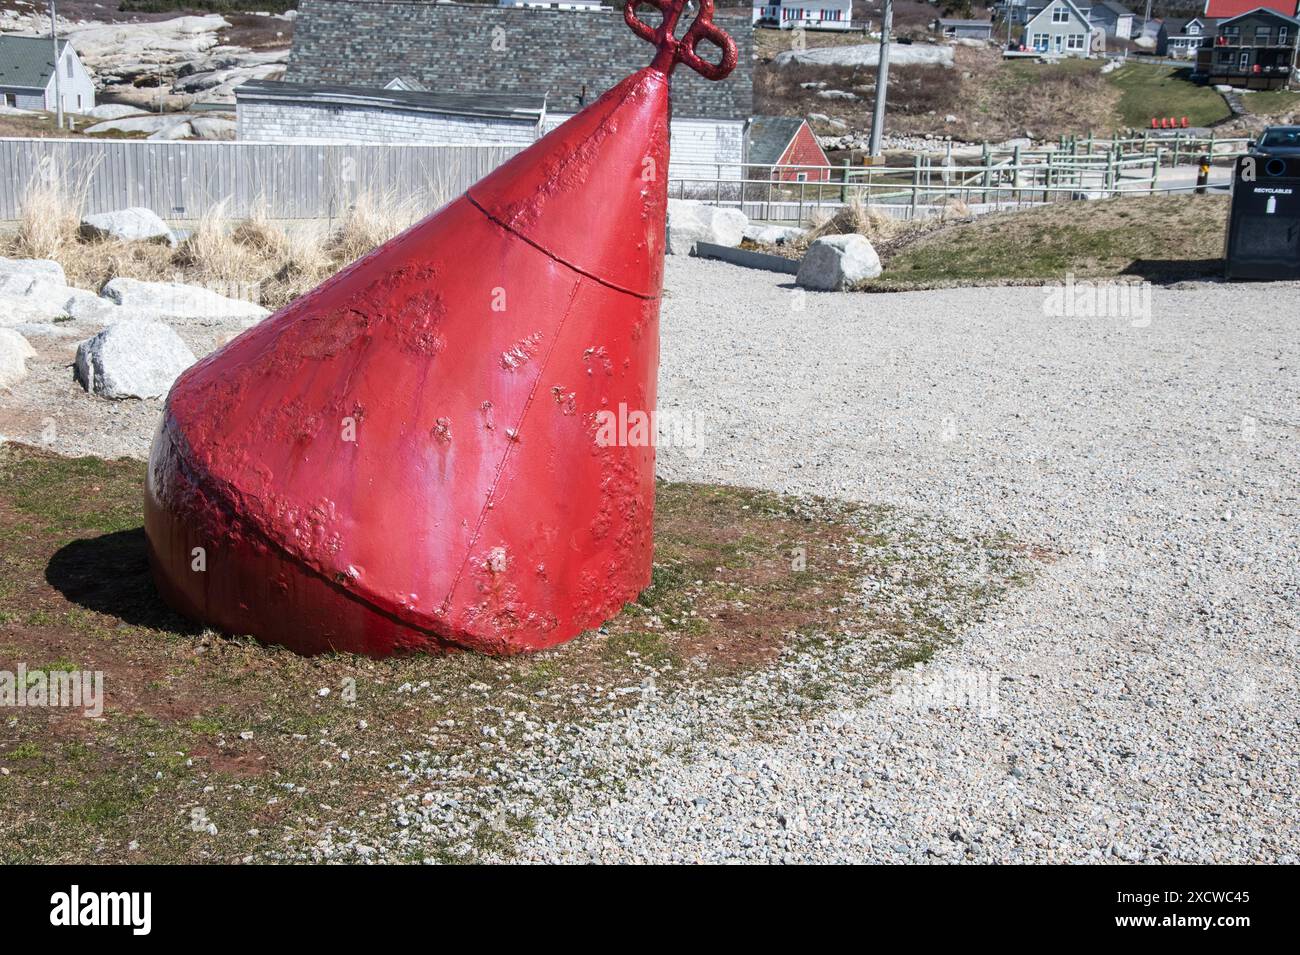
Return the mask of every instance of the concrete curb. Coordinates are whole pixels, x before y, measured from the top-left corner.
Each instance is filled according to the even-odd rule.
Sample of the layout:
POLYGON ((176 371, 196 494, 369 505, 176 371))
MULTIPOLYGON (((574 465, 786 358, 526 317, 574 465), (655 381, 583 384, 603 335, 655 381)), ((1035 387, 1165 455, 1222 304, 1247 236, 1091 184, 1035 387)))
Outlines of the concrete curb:
POLYGON ((799 261, 775 255, 705 242, 696 242, 692 255, 698 257, 716 259, 744 267, 794 275, 798 273, 799 261))

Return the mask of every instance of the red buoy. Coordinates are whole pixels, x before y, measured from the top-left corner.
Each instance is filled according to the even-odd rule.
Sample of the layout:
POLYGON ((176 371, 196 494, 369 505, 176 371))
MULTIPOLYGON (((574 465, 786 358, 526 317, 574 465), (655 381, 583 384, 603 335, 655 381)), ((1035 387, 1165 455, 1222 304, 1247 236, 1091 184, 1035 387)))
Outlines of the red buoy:
POLYGON ((374 655, 461 647, 504 654, 555 645, 611 617, 651 581, 654 435, 630 433, 625 443, 601 441, 603 416, 655 410, 668 168, 670 73, 679 61, 711 79, 722 79, 736 66, 736 46, 711 20, 712 0, 700 0, 699 15, 680 41, 672 35, 687 0, 644 0, 665 14, 658 30, 643 24, 629 0, 623 14, 634 32, 657 45, 653 61, 449 204, 190 368, 173 386, 151 454, 146 491, 146 527, 155 579, 164 598, 180 612, 210 626, 310 653, 334 650, 374 655), (705 62, 695 50, 701 40, 721 48, 719 63, 705 62))

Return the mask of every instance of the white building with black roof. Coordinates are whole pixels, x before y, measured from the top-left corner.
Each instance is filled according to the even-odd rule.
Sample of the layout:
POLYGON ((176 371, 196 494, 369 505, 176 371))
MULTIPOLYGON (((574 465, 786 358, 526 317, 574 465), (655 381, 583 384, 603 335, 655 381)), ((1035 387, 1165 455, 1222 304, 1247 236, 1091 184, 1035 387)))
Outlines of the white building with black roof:
POLYGON ((517 94, 468 94, 440 93, 411 88, 413 81, 399 77, 382 88, 372 88, 259 80, 247 82, 235 88, 238 136, 241 141, 276 142, 301 141, 527 146, 539 138, 546 122, 546 96, 517 94))

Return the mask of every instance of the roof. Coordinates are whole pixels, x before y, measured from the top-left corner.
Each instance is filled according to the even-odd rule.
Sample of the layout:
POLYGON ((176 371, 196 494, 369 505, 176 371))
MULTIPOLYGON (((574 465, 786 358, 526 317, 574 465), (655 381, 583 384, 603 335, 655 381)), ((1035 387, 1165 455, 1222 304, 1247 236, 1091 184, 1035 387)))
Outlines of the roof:
POLYGON ((1213 30, 1219 21, 1215 17, 1195 16, 1193 17, 1166 17, 1162 24, 1163 28, 1171 36, 1183 34, 1188 24, 1196 22, 1202 25, 1207 31, 1213 30))
MULTIPOLYGON (((408 2, 404 0, 301 0, 285 79, 292 82, 380 88, 396 76, 407 76, 439 92, 547 95, 551 112, 573 112, 652 60, 653 48, 630 32, 620 10, 569 11, 502 7, 474 4, 408 2)), ((731 31, 740 53, 734 74, 723 82, 710 82, 682 65, 673 74, 673 108, 678 116, 744 120, 752 111, 752 31, 743 19, 731 31)))
MULTIPOLYGON (((52 49, 53 44, 50 38, 3 35, 0 39, 0 86, 45 90, 50 80, 55 59, 52 49)), ((60 57, 68 48, 68 40, 60 40, 60 57)))
POLYGON ((1103 8, 1113 13, 1118 17, 1129 16, 1134 16, 1133 12, 1119 3, 1108 0, 1102 0, 1093 3, 1091 9, 1093 11, 1103 8))
POLYGON ((493 118, 539 121, 547 108, 545 95, 495 94, 456 94, 316 84, 291 83, 278 81, 257 80, 246 82, 235 88, 237 102, 244 101, 308 102, 317 105, 355 105, 403 109, 411 111, 493 118))
POLYGON ((1300 25, 1300 21, 1294 17, 1286 14, 1283 14, 1272 8, 1260 6, 1256 7, 1237 15, 1224 18, 1218 21, 1220 26, 1232 21, 1254 13, 1264 13, 1294 25, 1300 25))
MULTIPOLYGON (((1088 24, 1088 16, 1071 0, 1062 0, 1065 4, 1082 23, 1088 24)), ((1027 24, 1032 22, 1047 11, 1049 5, 1045 5, 1034 14, 1034 7, 1027 8, 1026 13, 1028 18, 1026 22, 1027 24)))
POLYGON ((946 26, 987 27, 992 28, 992 20, 970 19, 942 18, 938 18, 938 23, 942 26, 946 26))
POLYGON ((1297 0, 1248 0, 1206 0, 1204 13, 1208 16, 1222 19, 1233 18, 1264 8, 1288 16, 1296 16, 1298 7, 1297 0))
POLYGON ((748 130, 748 161, 755 165, 773 165, 777 163, 806 121, 799 117, 777 116, 754 116, 748 130))

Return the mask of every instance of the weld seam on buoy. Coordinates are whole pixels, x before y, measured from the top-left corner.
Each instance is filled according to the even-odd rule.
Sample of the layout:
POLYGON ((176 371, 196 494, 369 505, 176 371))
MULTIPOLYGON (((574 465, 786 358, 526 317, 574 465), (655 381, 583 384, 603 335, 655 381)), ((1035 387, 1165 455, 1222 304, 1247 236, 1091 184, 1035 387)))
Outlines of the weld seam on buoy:
POLYGON ((658 300, 661 296, 637 292, 619 285, 590 272, 555 254, 495 216, 481 205, 470 192, 466 192, 465 197, 469 203, 494 224, 561 265, 612 290, 648 301, 658 300))
MULTIPOLYGON (((493 477, 493 481, 476 522, 474 531, 467 545, 465 555, 442 604, 444 611, 449 608, 471 559, 497 492, 501 478, 511 455, 515 450, 516 442, 511 441, 507 445, 493 477)), ((516 422, 515 433, 522 434, 523 425, 534 402, 538 388, 544 378, 551 359, 581 288, 581 282, 576 280, 564 313, 556 327, 556 333, 543 359, 533 385, 516 422)))

